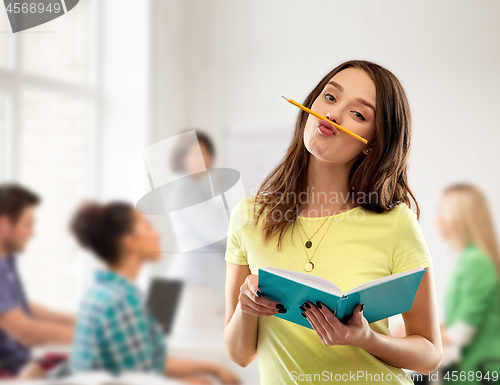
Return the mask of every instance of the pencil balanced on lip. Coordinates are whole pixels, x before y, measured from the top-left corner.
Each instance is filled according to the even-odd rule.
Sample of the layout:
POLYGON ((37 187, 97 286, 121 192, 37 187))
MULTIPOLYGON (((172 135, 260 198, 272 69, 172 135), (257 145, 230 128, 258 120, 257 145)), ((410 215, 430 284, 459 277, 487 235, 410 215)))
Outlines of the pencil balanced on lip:
POLYGON ((350 131, 334 122, 319 114, 291 99, 282 96, 285 100, 292 104, 296 106, 318 118, 326 121, 331 123, 341 131, 342 131, 349 135, 365 144, 367 144, 368 141, 360 136, 350 131))

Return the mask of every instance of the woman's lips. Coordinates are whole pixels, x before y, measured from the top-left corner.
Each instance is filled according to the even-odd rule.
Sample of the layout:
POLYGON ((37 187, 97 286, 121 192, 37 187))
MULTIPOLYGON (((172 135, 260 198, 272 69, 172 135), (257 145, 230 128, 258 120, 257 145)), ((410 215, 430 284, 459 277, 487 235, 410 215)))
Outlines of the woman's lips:
POLYGON ((328 136, 336 136, 338 132, 338 130, 333 124, 329 122, 324 120, 320 120, 317 125, 319 130, 323 135, 328 136))

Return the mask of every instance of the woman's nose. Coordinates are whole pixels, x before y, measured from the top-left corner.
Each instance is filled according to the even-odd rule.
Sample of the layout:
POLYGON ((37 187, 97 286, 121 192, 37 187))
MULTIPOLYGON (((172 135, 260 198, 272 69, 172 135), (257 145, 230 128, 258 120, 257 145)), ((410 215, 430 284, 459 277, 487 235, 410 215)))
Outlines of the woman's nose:
POLYGON ((326 118, 335 123, 340 125, 340 118, 331 111, 326 114, 326 118))

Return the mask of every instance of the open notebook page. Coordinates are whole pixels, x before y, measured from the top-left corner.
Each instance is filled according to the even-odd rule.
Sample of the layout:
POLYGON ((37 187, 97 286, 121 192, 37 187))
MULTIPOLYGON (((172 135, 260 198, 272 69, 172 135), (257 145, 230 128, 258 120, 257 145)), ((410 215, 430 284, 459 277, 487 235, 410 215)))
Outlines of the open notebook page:
POLYGON ((311 286, 319 289, 336 295, 341 297, 343 293, 339 287, 333 283, 323 278, 318 277, 303 273, 296 272, 280 269, 278 268, 266 267, 262 269, 274 274, 281 276, 285 278, 288 278, 308 286, 311 286))
POLYGON ((279 268, 265 267, 264 270, 286 278, 292 279, 305 285, 314 287, 324 291, 329 292, 341 297, 344 295, 362 290, 369 287, 375 286, 384 282, 390 281, 423 269, 419 267, 413 269, 379 278, 359 285, 351 289, 344 294, 338 286, 331 282, 323 278, 318 277, 303 273, 296 272, 280 269, 279 268))
POLYGON ((377 285, 384 282, 390 281, 403 276, 408 275, 414 272, 419 271, 423 269, 422 267, 418 267, 413 269, 402 272, 395 274, 390 275, 373 280, 357 286, 351 289, 345 293, 345 295, 362 290, 363 289, 377 285))

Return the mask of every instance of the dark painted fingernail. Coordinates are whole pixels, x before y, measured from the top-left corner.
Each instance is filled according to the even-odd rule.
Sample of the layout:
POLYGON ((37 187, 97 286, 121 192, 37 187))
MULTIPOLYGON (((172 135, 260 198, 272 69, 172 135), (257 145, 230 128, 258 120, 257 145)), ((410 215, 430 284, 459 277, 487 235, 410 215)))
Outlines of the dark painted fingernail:
POLYGON ((362 304, 360 312, 361 311, 365 310, 364 309, 364 304, 362 304))
POLYGON ((282 304, 277 304, 276 307, 278 309, 284 309, 284 305, 282 304))
POLYGON ((303 313, 300 314, 306 318, 308 317, 303 313))
POLYGON ((284 313, 282 314, 287 313, 287 310, 285 309, 280 309, 279 308, 278 313, 284 313))
POLYGON ((256 291, 255 295, 258 297, 261 297, 261 292, 260 291, 256 291))
POLYGON ((306 311, 306 308, 303 306, 298 307, 304 312, 306 311))
POLYGON ((316 305, 320 310, 322 307, 322 306, 320 302, 318 301, 317 300, 316 305))

